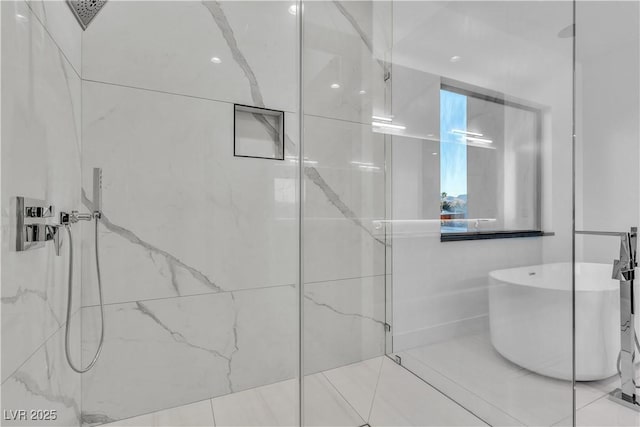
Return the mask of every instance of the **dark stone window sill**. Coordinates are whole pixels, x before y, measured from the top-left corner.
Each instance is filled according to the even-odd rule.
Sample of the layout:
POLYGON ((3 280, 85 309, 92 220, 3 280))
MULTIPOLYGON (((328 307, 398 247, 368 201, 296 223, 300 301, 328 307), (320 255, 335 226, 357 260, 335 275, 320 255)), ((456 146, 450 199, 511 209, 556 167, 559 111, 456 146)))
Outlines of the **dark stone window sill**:
POLYGON ((545 232, 537 230, 524 230, 520 231, 504 231, 482 232, 449 233, 445 233, 441 234, 441 242, 463 241, 472 240, 505 239, 510 238, 539 237, 546 236, 551 236, 555 234, 551 232, 545 232))

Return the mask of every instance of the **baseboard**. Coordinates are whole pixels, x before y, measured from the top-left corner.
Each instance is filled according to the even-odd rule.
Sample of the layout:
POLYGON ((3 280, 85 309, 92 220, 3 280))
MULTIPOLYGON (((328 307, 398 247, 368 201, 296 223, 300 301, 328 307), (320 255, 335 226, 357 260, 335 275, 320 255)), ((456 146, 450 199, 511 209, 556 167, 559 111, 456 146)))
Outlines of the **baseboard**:
POLYGON ((438 342, 449 340, 456 337, 464 336, 474 334, 488 333, 489 328, 488 314, 482 315, 446 323, 427 328, 420 329, 393 335, 393 352, 398 352, 425 345, 429 345, 438 342))

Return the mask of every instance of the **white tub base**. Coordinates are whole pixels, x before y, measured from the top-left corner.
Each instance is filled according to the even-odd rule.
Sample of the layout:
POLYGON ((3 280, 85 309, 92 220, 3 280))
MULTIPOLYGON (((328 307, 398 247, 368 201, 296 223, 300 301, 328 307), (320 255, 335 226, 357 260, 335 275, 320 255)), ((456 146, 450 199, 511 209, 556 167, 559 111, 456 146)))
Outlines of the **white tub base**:
MULTIPOLYGON (((489 318, 492 344, 501 355, 514 363, 534 372, 551 377, 568 380, 572 379, 572 292, 571 263, 557 263, 494 271, 490 273, 489 302, 489 318)), ((619 282, 611 279, 611 264, 580 263, 576 265, 576 380, 581 381, 601 380, 617 374, 616 362, 620 348, 619 325, 619 282)))

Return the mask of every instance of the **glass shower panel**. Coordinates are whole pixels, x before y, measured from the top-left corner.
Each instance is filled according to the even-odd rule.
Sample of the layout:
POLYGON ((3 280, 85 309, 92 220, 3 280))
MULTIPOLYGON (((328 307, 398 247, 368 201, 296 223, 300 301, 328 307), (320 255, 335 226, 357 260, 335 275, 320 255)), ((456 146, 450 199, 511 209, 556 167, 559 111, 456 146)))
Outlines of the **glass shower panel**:
POLYGON ((391 139, 390 168, 392 213, 386 224, 391 246, 393 284, 392 313, 393 357, 400 364, 487 423, 509 425, 571 425, 573 401, 572 372, 572 95, 573 55, 572 38, 563 36, 573 23, 572 2, 446 1, 400 2, 393 2, 392 86, 391 105, 392 126, 382 127, 391 139))
POLYGON ((574 22, 571 2, 362 2, 305 2, 303 14, 303 253, 303 424, 439 425, 514 424, 539 425, 572 424, 572 108, 573 42, 565 34, 574 22))
MULTIPOLYGON (((578 425, 640 425, 640 413, 609 398, 609 394, 626 382, 632 390, 640 374, 638 359, 640 352, 631 334, 626 335, 631 325, 622 319, 630 310, 621 299, 621 291, 629 290, 630 285, 611 278, 614 260, 622 259, 620 234, 640 225, 640 175, 638 171, 640 131, 640 4, 636 1, 606 1, 596 2, 578 1, 576 8, 576 229, 584 234, 576 234, 576 379, 581 382, 577 388, 576 417, 578 425), (630 363, 634 349, 636 363, 630 363), (602 232, 613 233, 609 235, 595 234, 602 232), (620 346, 626 337, 626 346, 620 346)), ((639 310, 637 298, 640 290, 635 282, 635 332, 637 336, 640 325, 637 314, 639 310)))
POLYGON ((377 378, 386 344, 386 313, 385 309, 388 247, 384 227, 388 198, 385 190, 387 162, 385 148, 388 136, 373 131, 372 117, 387 117, 390 90, 388 57, 391 29, 391 2, 353 1, 323 2, 310 1, 303 4, 303 92, 304 163, 303 238, 303 362, 304 376, 303 401, 304 425, 362 425, 368 421, 373 388, 365 388, 362 405, 352 403, 344 380, 344 366, 359 366, 366 385, 377 378))

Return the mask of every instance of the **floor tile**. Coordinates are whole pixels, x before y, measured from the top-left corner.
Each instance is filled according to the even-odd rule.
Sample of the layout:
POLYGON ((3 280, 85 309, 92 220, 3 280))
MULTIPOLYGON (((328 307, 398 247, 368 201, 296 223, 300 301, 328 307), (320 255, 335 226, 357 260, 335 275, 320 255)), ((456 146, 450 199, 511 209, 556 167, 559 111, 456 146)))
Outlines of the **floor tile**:
POLYGON ((304 410, 305 426, 351 426, 355 427, 363 425, 364 421, 353 408, 339 393, 324 375, 321 373, 305 377, 303 398, 304 400, 304 410))
POLYGON ((612 401, 607 397, 603 397, 598 400, 577 411, 576 418, 576 426, 615 426, 619 427, 626 426, 640 426, 640 413, 612 401))
POLYGON ((298 394, 298 384, 296 379, 285 381, 211 399, 215 419, 217 427, 228 426, 297 426, 298 394))
MULTIPOLYGON (((541 376, 521 368, 500 356, 493 348, 487 334, 462 337, 458 339, 410 350, 406 352, 428 366, 434 371, 448 378, 460 386, 447 389, 448 396, 457 401, 463 401, 468 393, 474 394, 513 418, 527 425, 551 425, 571 415, 573 403, 571 382, 541 376)), ((585 404, 598 398, 599 394, 598 390, 585 388, 580 395, 585 404)), ((430 383, 433 378, 423 378, 430 383)))
POLYGON ((111 427, 167 427, 190 426, 215 426, 210 400, 205 400, 200 402, 160 411, 110 423, 105 425, 111 427))
POLYGON ((423 379, 428 380, 427 383, 451 398, 455 397, 455 401, 483 420, 493 426, 500 427, 524 426, 524 423, 514 418, 505 412, 500 408, 488 402, 481 397, 465 389, 461 385, 416 359, 411 355, 401 351, 402 366, 423 379))
POLYGON ((608 394, 620 386, 620 378, 616 375, 614 376, 600 381, 578 382, 576 387, 577 403, 578 409, 598 399, 603 396, 608 394))
POLYGON ((397 365, 386 357, 383 363, 369 423, 374 427, 393 426, 485 426, 486 424, 466 410, 418 378, 407 370, 397 365))
MULTIPOLYGON (((518 367, 499 356, 480 335, 402 352, 402 368, 387 357, 379 357, 305 377, 304 395, 305 426, 360 426, 368 422, 373 427, 396 426, 486 426, 484 421, 497 426, 530 425, 570 426, 572 421, 570 383, 541 376, 518 367)), ((179 407, 118 421, 107 425, 112 427, 235 426, 297 426, 298 396, 298 381, 293 379, 179 407)), ((609 400, 605 395, 617 385, 618 379, 614 377, 602 381, 577 383, 577 426, 640 426, 640 414, 609 400)))
POLYGON ((383 360, 383 356, 371 359, 324 372, 325 375, 340 393, 353 407, 358 413, 362 419, 368 420, 371 410, 374 396, 383 360))

